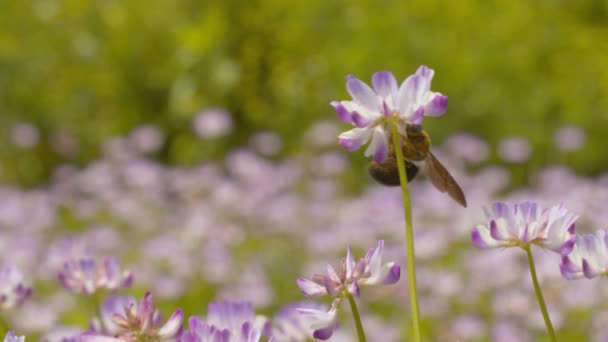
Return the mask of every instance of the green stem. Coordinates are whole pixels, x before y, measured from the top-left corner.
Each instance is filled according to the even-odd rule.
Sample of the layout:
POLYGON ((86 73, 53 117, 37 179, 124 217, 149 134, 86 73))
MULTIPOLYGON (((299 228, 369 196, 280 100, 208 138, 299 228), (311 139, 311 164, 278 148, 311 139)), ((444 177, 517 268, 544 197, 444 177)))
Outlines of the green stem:
POLYGON ((356 328, 359 342, 366 342, 366 339, 363 327, 361 322, 360 317, 356 303, 356 302, 353 296, 348 291, 344 291, 345 296, 348 298, 351 308, 352 313, 356 328))
POLYGON ((546 306, 541 290, 537 277, 534 263, 533 258, 531 251, 530 246, 522 247, 527 253, 530 271, 535 292, 538 299, 539 304, 548 333, 552 342, 556 342, 556 337, 546 306))
POLYGON ((10 328, 8 324, 3 315, 0 315, 0 332, 2 335, 0 336, 5 336, 10 330, 10 328))
POLYGON ((396 124, 390 123, 393 147, 395 151, 402 193, 405 219, 406 250, 407 254, 407 261, 408 283, 411 306, 413 335, 413 341, 420 342, 421 340, 420 317, 416 285, 415 263, 414 256, 414 244, 411 206, 408 188, 408 181, 406 176, 404 159, 401 147, 400 138, 396 124))

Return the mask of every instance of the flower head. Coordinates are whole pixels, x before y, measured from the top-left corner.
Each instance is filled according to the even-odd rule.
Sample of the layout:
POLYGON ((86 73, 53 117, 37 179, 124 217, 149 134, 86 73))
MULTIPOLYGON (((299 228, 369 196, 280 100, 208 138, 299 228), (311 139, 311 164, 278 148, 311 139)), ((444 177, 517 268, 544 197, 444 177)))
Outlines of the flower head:
POLYGON ((183 313, 181 309, 176 310, 169 318, 165 324, 162 324, 161 316, 159 311, 155 307, 152 299, 152 295, 148 292, 138 304, 133 297, 111 297, 106 300, 102 308, 101 314, 103 327, 97 327, 95 331, 83 334, 81 340, 85 342, 122 341, 133 342, 141 340, 142 337, 154 339, 156 341, 168 341, 173 340, 180 335, 182 327, 183 313))
POLYGON ((608 235, 606 231, 602 230, 598 230, 595 235, 589 234, 577 235, 572 252, 562 257, 562 261, 560 265, 560 270, 565 279, 575 279, 585 277, 590 279, 602 275, 608 275, 608 235))
POLYGON ((16 336, 13 331, 9 331, 6 335, 4 339, 4 342, 25 342, 25 336, 16 336))
POLYGON ((575 240, 574 229, 577 215, 570 212, 562 205, 555 206, 542 210, 538 204, 533 202, 511 203, 498 202, 493 205, 491 210, 483 209, 489 222, 487 225, 478 225, 471 231, 472 242, 477 248, 511 247, 515 246, 526 247, 532 244, 566 255, 571 251, 575 240))
POLYGON ((24 284, 21 272, 15 268, 7 266, 0 270, 0 309, 9 309, 20 305, 32 295, 32 289, 24 284))
POLYGON ((262 316, 256 316, 251 304, 247 302, 213 302, 209 304, 207 318, 204 320, 198 317, 190 317, 189 322, 189 330, 184 332, 181 337, 181 342, 203 342, 210 341, 227 342, 231 341, 248 342, 258 342, 263 335, 268 335, 269 331, 269 325, 267 319, 262 316))
POLYGON ((67 260, 64 264, 63 270, 59 272, 58 277, 59 281, 63 287, 75 293, 81 293, 85 295, 90 295, 94 293, 99 289, 115 290, 122 287, 123 288, 130 287, 133 281, 133 274, 129 271, 120 271, 118 260, 115 258, 105 258, 102 263, 97 263, 96 260, 90 257, 81 257, 83 258, 67 260))
POLYGON ((370 249, 365 256, 356 262, 349 246, 346 258, 342 260, 339 272, 336 272, 332 266, 327 265, 327 275, 314 274, 311 280, 303 278, 298 278, 297 283, 302 292, 307 296, 316 297, 324 295, 339 296, 343 296, 342 291, 346 291, 358 297, 360 286, 385 285, 396 283, 400 278, 400 266, 394 262, 390 262, 383 265, 381 263, 381 257, 384 241, 380 239, 376 247, 370 249))
POLYGON ((340 120, 355 126, 355 128, 339 135, 339 140, 341 145, 349 151, 354 151, 371 140, 370 144, 365 152, 366 156, 373 156, 377 162, 384 162, 388 154, 389 149, 388 137, 385 126, 388 118, 395 118, 400 126, 406 123, 421 124, 424 116, 439 116, 446 112, 447 106, 447 96, 430 90, 431 82, 435 71, 425 66, 420 66, 414 75, 410 75, 399 87, 393 74, 387 71, 376 72, 372 77, 372 83, 373 89, 363 82, 351 75, 347 76, 346 87, 352 98, 352 101, 334 101, 330 103, 335 109, 340 120))

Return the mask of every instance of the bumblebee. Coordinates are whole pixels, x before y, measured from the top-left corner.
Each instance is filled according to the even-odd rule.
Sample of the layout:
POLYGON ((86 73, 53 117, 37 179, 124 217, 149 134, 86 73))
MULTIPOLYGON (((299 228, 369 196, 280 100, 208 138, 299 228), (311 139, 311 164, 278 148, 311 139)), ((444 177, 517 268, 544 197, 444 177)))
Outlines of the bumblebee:
MULTIPOLYGON (((406 127, 406 136, 400 135, 401 147, 405 163, 406 171, 406 175, 408 182, 414 179, 420 169, 413 161, 424 161, 426 166, 427 174, 433 186, 443 193, 447 192, 450 197, 464 207, 467 207, 466 198, 461 188, 447 170, 431 152, 430 147, 431 142, 428 133, 423 130, 421 125, 408 124, 406 127)), ((371 161, 368 168, 369 174, 378 182, 387 186, 399 186, 400 184, 397 162, 395 158, 394 147, 390 142, 389 155, 387 159, 384 163, 379 163, 375 161, 371 161)))

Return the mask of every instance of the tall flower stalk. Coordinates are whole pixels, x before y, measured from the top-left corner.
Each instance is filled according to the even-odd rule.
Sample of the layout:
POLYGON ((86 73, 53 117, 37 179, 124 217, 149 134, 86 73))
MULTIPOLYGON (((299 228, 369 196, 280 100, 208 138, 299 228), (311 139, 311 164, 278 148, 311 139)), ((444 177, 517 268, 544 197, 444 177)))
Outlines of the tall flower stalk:
MULTIPOLYGON (((420 320, 420 316, 417 292, 416 282, 414 242, 411 203, 409 195, 408 182, 405 171, 405 165, 403 157, 403 151, 399 148, 395 148, 395 157, 397 161, 400 183, 402 193, 405 222, 406 251, 407 255, 407 269, 409 294, 411 306, 412 320, 412 329, 414 341, 421 341, 420 320)), ((394 146, 400 146, 398 131, 396 124, 391 124, 391 134, 394 146)))
POLYGON ((434 71, 426 66, 420 66, 415 74, 408 76, 399 87, 396 80, 391 72, 385 71, 377 72, 372 77, 372 83, 373 89, 363 82, 351 75, 347 76, 346 87, 352 97, 352 101, 333 101, 331 104, 335 109, 340 120, 356 127, 339 135, 339 142, 345 148, 351 152, 370 142, 364 153, 368 157, 372 156, 376 163, 383 164, 390 158, 391 144, 395 152, 403 198, 406 234, 406 248, 409 292, 412 315, 412 322, 413 340, 417 342, 421 341, 420 318, 416 286, 413 231, 411 209, 403 154, 400 148, 400 136, 406 134, 406 128, 408 124, 421 125, 423 120, 424 116, 442 116, 447 110, 448 98, 440 93, 431 91, 430 89, 434 71), (392 143, 388 142, 392 137, 392 143))
POLYGON ((535 292, 543 318, 548 333, 550 337, 551 341, 556 341, 556 337, 545 302, 537 277, 535 265, 533 259, 532 253, 529 245, 523 248, 526 251, 530 270, 532 280, 535 292))

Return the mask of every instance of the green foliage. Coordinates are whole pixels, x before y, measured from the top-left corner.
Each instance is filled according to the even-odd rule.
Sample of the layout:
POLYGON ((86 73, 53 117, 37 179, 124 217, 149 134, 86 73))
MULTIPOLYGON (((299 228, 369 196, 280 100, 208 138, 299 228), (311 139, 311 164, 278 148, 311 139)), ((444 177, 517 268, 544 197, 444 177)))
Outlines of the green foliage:
POLYGON ((567 122, 583 126, 590 137, 584 150, 569 159, 583 172, 598 173, 606 168, 608 155, 596 152, 604 146, 604 133, 608 119, 608 5, 604 0, 531 2, 522 0, 404 1, 310 1, 297 3, 272 0, 243 1, 45 0, 7 1, 0 14, 0 180, 31 185, 45 180, 55 166, 67 159, 53 150, 49 143, 58 133, 73 136, 80 144, 80 153, 70 158, 81 164, 96 157, 101 143, 109 137, 127 133, 141 122, 159 126, 169 138, 158 157, 167 162, 188 163, 221 156, 226 149, 246 141, 251 133, 260 129, 277 130, 286 140, 287 153, 304 148, 301 138, 302 128, 321 118, 334 118, 328 101, 347 98, 343 79, 349 72, 367 81, 376 70, 390 69, 401 79, 424 63, 437 71, 433 88, 451 96, 449 112, 442 120, 427 120, 427 128, 437 142, 455 131, 473 131, 494 144, 504 136, 519 135, 528 138, 534 147, 533 167, 560 160, 551 141, 554 129, 567 122), (192 134, 191 119, 199 110, 211 106, 225 107, 233 113, 236 127, 234 134, 209 148, 192 134), (10 129, 17 122, 31 122, 40 129, 40 145, 25 150, 11 144, 10 129))

